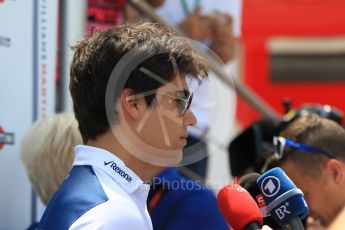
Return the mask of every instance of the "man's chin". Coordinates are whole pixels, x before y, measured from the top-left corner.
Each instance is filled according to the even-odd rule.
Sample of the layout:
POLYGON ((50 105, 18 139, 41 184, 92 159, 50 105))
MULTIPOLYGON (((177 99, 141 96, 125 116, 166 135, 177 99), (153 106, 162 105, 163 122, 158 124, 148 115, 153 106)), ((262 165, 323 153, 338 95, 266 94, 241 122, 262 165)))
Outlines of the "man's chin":
POLYGON ((324 218, 321 217, 319 218, 318 219, 320 223, 323 227, 327 227, 331 224, 331 220, 328 220, 324 218))

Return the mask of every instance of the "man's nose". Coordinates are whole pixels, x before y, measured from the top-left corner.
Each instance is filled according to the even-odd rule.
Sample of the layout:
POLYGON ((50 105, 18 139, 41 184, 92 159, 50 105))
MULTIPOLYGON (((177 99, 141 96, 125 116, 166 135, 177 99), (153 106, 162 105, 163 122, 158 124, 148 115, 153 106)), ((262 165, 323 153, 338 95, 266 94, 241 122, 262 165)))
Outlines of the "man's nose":
POLYGON ((183 125, 186 126, 194 126, 197 122, 197 120, 193 112, 189 109, 188 110, 185 114, 183 118, 183 125))

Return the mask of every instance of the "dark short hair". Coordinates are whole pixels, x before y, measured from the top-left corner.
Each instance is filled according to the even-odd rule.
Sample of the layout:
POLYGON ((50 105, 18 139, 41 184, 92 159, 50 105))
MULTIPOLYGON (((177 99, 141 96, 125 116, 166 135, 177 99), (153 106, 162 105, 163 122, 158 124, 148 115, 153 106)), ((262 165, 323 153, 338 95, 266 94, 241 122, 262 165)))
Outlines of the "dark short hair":
MULTIPOLYGON (((203 59, 190 45, 187 45, 185 40, 178 37, 166 27, 153 23, 143 22, 145 23, 126 24, 106 30, 94 32, 90 35, 86 36, 71 48, 75 51, 70 71, 70 90, 72 97, 74 111, 84 143, 93 139, 109 130, 109 125, 106 112, 105 97, 107 85, 112 71, 124 55, 140 45, 140 49, 137 52, 141 54, 147 54, 148 58, 139 64, 129 75, 125 82, 124 88, 132 89, 135 94, 158 89, 163 83, 153 79, 139 70, 142 67, 144 67, 168 82, 175 78, 174 67, 172 63, 173 58, 176 62, 179 73, 184 74, 199 79, 207 76, 207 69, 203 59)), ((152 106, 155 95, 145 96, 145 100, 148 106, 152 106)), ((115 95, 116 99, 120 95, 115 95)))
MULTIPOLYGON (((329 119, 323 118, 315 114, 308 114, 310 115, 303 116, 299 118, 287 126, 287 127, 281 134, 281 136, 295 141, 299 143, 315 147, 326 151, 332 154, 337 160, 345 161, 345 129, 337 123, 329 119)), ((286 147, 283 157, 280 161, 276 162, 278 166, 289 160, 290 160, 307 174, 317 178, 320 175, 321 169, 328 158, 320 154, 316 154, 299 150, 291 147, 286 147)))

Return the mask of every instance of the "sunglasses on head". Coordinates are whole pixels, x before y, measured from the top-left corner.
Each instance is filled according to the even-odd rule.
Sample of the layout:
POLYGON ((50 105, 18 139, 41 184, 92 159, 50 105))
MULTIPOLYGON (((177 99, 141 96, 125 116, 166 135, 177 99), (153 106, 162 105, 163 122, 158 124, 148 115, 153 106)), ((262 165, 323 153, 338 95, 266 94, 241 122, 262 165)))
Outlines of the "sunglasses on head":
POLYGON ((279 136, 275 136, 274 138, 273 136, 273 143, 275 147, 275 154, 278 159, 280 159, 283 157, 284 151, 285 146, 287 146, 300 150, 312 153, 319 154, 325 156, 329 158, 335 158, 332 154, 322 149, 303 144, 295 142, 295 141, 279 136))
POLYGON ((192 102, 193 97, 193 93, 189 92, 189 90, 182 90, 178 91, 175 91, 179 94, 182 94, 182 96, 173 96, 169 94, 161 93, 158 94, 169 96, 167 97, 170 97, 176 99, 177 105, 178 105, 179 113, 181 116, 185 115, 185 114, 188 110, 189 109, 192 102))

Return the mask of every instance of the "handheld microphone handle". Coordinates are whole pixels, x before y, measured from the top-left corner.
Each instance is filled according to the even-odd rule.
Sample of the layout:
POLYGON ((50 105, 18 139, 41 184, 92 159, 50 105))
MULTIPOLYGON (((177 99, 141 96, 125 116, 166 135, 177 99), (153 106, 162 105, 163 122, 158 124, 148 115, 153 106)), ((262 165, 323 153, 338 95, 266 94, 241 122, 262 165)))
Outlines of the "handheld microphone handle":
POLYGON ((261 229, 261 227, 259 223, 257 222, 252 222, 248 224, 244 229, 245 230, 256 230, 261 229))
POLYGON ((289 222, 289 225, 291 230, 305 230, 305 229, 300 219, 301 218, 296 217, 292 218, 289 222))

